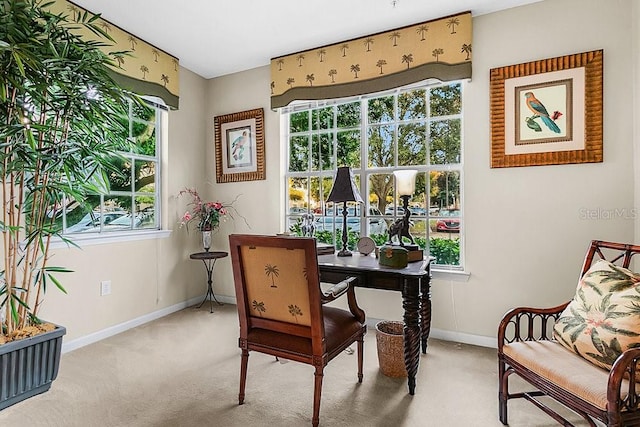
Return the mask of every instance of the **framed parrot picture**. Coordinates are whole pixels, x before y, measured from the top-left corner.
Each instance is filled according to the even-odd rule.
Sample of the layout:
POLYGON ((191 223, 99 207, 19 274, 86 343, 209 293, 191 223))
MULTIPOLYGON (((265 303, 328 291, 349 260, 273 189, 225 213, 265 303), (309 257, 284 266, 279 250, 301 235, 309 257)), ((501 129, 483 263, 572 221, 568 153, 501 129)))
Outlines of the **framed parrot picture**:
POLYGON ((603 104, 603 49, 492 69, 490 74, 491 116, 491 168, 597 162, 603 162, 602 142, 603 104))

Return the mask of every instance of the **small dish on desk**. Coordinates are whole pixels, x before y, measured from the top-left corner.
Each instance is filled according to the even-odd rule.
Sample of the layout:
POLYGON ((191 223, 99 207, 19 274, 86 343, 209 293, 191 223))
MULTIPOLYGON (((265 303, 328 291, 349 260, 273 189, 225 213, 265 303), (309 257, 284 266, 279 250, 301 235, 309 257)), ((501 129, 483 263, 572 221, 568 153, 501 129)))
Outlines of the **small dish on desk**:
POLYGON ((331 254, 335 253, 335 246, 326 243, 318 242, 317 243, 317 255, 322 255, 331 254))
POLYGON ((366 236, 363 236, 358 240, 357 244, 357 248, 359 253, 366 256, 371 254, 375 250, 376 246, 376 245, 375 241, 371 238, 366 236))

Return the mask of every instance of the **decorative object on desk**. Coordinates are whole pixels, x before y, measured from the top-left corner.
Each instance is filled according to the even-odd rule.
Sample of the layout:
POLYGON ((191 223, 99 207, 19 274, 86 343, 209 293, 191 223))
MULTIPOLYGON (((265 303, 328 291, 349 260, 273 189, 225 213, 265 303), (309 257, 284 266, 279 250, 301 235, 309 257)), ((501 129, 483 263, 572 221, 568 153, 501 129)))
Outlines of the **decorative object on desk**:
POLYGON ((314 232, 315 228, 314 224, 315 216, 313 213, 306 213, 302 215, 302 224, 301 229, 303 237, 313 237, 314 232))
POLYGON ((394 245, 383 245, 379 250, 379 254, 378 261, 380 265, 389 266, 387 267, 403 268, 407 266, 408 262, 408 255, 409 251, 405 248, 400 246, 394 245))
POLYGON ((203 201, 197 190, 193 188, 186 188, 179 192, 178 197, 188 195, 192 197, 191 202, 187 204, 190 208, 183 215, 180 221, 180 227, 184 227, 189 231, 189 225, 195 222, 198 223, 196 227, 202 234, 202 241, 203 247, 207 252, 211 246, 211 239, 212 235, 218 228, 221 222, 225 222, 229 216, 233 220, 236 215, 241 217, 233 205, 239 196, 230 203, 218 202, 209 202, 203 201))
POLYGON ((402 199, 403 213, 403 217, 395 221, 389 228, 389 234, 388 245, 398 245, 408 250, 410 254, 408 258, 410 262, 421 260, 423 259, 423 252, 415 242, 409 231, 411 211, 408 206, 410 197, 412 196, 415 190, 415 185, 417 170, 398 170, 393 172, 396 180, 397 194, 402 199), (409 239, 410 243, 404 243, 403 238, 409 239), (397 243, 394 242, 394 235, 397 239, 397 243))
POLYGON ((317 255, 335 254, 335 246, 330 244, 317 241, 316 246, 317 251, 317 255))
POLYGON ((221 183, 258 180, 266 180, 265 167, 264 120, 264 112, 262 108, 214 117, 215 139, 216 174, 216 182, 221 183))
POLYGON ((363 203, 363 200, 359 193, 355 183, 353 175, 349 167, 339 167, 336 174, 332 188, 327 201, 336 203, 341 202, 343 203, 343 209, 342 213, 343 217, 342 238, 343 247, 338 253, 337 255, 342 257, 347 256, 352 256, 352 254, 347 247, 348 238, 347 219, 348 212, 347 209, 347 202, 352 202, 363 203))
POLYGON ((363 255, 368 255, 372 253, 376 249, 376 245, 375 241, 371 238, 367 236, 361 236, 357 244, 358 252, 363 255))

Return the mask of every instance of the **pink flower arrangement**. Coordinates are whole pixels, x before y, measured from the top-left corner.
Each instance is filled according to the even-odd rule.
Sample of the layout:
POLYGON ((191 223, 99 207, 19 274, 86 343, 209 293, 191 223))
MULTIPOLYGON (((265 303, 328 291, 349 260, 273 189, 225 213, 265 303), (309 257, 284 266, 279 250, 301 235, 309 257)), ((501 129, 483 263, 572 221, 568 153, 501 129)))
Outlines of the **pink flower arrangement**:
POLYGON ((204 202, 196 190, 190 188, 186 188, 178 193, 178 197, 187 194, 191 196, 193 200, 188 204, 192 208, 185 212, 182 217, 180 222, 180 226, 188 227, 190 223, 197 221, 197 227, 199 231, 208 231, 213 230, 218 227, 221 221, 224 221, 229 213, 228 207, 219 202, 204 202))

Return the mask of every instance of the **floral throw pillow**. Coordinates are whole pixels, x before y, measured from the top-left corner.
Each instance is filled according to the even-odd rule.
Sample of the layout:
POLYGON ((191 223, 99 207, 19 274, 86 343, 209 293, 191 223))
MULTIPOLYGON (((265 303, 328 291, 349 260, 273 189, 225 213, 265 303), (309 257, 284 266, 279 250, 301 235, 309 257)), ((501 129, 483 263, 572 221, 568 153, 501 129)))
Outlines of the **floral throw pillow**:
POLYGON ((579 282, 575 296, 558 319, 554 327, 554 335, 559 343, 591 362, 605 369, 609 369, 621 353, 628 349, 640 346, 640 275, 629 270, 615 265, 605 260, 599 260, 592 265, 579 282))

